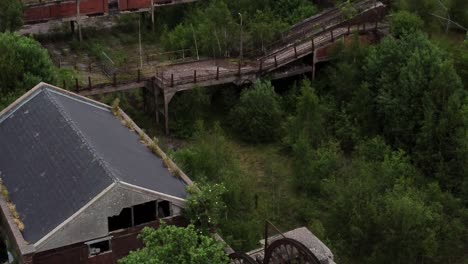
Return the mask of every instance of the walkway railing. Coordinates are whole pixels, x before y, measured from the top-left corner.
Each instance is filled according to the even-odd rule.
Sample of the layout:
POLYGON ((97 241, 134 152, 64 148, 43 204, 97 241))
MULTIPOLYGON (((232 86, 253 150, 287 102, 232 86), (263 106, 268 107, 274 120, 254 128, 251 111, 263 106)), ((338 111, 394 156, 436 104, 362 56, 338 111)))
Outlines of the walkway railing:
MULTIPOLYGON (((155 56, 164 56, 164 53, 147 53, 145 57, 147 62, 145 67, 124 67, 118 68, 106 78, 103 74, 95 76, 90 73, 87 79, 80 81, 76 79, 74 84, 64 84, 65 87, 73 87, 77 92, 103 88, 133 85, 138 86, 145 81, 153 79, 156 85, 165 89, 187 89, 196 85, 210 85, 249 80, 253 82, 258 76, 263 75, 312 53, 317 49, 334 42, 338 39, 356 32, 361 33, 378 29, 378 23, 367 23, 351 26, 345 24, 351 20, 344 19, 339 8, 334 8, 324 12, 292 27, 279 42, 273 43, 271 47, 278 45, 279 47, 270 51, 267 55, 260 57, 253 61, 247 61, 243 64, 233 63, 232 59, 210 60, 192 60, 187 62, 184 56, 191 51, 186 49, 174 52, 176 57, 180 57, 180 52, 183 59, 178 63, 172 63, 168 65, 151 65, 150 61, 155 56), (217 66, 219 61, 224 67, 217 66)), ((374 10, 383 7, 382 3, 371 0, 367 0, 356 4, 359 13, 353 19, 374 10)))
POLYGON ((317 49, 328 45, 345 36, 357 33, 363 33, 376 30, 378 29, 378 23, 373 23, 347 27, 343 28, 333 29, 328 32, 318 36, 314 37, 308 41, 300 42, 286 48, 282 49, 262 58, 257 62, 249 63, 244 67, 239 66, 237 69, 223 69, 218 67, 211 73, 199 73, 195 68, 192 74, 179 75, 175 72, 168 71, 157 73, 156 78, 157 85, 165 89, 176 88, 177 86, 202 84, 208 82, 228 82, 237 79, 249 79, 272 71, 282 66, 312 53, 317 49))

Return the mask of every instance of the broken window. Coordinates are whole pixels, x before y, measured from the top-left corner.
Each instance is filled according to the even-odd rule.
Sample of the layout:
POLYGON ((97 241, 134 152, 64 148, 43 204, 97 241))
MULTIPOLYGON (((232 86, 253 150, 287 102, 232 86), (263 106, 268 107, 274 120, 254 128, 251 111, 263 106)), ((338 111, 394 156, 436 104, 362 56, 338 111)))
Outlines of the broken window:
POLYGON ((158 218, 163 218, 171 216, 171 209, 170 202, 165 200, 161 201, 158 201, 158 218))
POLYGON ((109 252, 111 251, 111 237, 108 237, 104 238, 88 242, 85 243, 88 245, 89 255, 90 257, 109 252))
POLYGON ((127 208, 122 209, 119 215, 108 217, 108 228, 109 232, 124 229, 143 224, 157 220, 159 218, 164 218, 168 217, 172 215, 171 206, 171 202, 163 200, 161 201, 152 201, 127 208))
POLYGON ((122 229, 128 228, 133 226, 132 219, 132 208, 123 208, 119 215, 108 217, 108 226, 109 232, 117 230, 122 229))
POLYGON ((136 204, 133 208, 134 220, 134 225, 138 225, 154 221, 157 219, 156 214, 156 203, 155 201, 151 201, 149 202, 137 205, 136 204))

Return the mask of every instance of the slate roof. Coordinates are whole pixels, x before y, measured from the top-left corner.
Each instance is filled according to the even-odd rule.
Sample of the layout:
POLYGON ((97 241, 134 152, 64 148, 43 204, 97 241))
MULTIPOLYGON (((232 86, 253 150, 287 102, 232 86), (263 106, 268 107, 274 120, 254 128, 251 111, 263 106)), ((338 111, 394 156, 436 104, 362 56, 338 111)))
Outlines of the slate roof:
POLYGON ((139 136, 127 128, 113 115, 108 107, 44 84, 18 103, 11 109, 0 116, 0 177, 9 192, 10 199, 15 206, 25 227, 22 235, 29 243, 35 243, 71 216, 114 182, 123 182, 161 193, 184 199, 186 195, 185 187, 186 183, 170 174, 160 159, 150 152, 148 148, 139 142, 139 136))

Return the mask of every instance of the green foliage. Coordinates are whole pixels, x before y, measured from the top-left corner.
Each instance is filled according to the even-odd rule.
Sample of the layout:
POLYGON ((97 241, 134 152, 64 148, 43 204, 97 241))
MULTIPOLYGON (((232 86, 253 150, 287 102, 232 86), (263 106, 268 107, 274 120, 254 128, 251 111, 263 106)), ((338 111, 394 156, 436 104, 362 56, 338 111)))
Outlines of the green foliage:
POLYGON ((466 27, 468 20, 468 2, 463 0, 398 0, 400 1, 395 1, 396 5, 399 9, 411 12, 421 17, 430 30, 447 30, 447 20, 443 19, 450 17, 450 19, 466 27))
POLYGON ((376 48, 370 52, 365 69, 369 87, 376 95, 376 111, 379 116, 379 123, 387 140, 396 146, 414 153, 415 162, 428 174, 437 175, 448 186, 456 186, 463 177, 461 173, 467 163, 467 145, 461 138, 467 126, 463 122, 462 108, 466 101, 466 93, 453 67, 453 62, 448 59, 445 53, 429 42, 427 38, 421 34, 403 35, 401 39, 387 38, 376 48))
POLYGON ((253 87, 242 92, 239 102, 232 110, 230 114, 231 123, 233 128, 241 138, 247 141, 256 143, 263 142, 270 142, 278 138, 279 132, 279 126, 283 114, 280 103, 279 98, 270 82, 256 82, 253 87))
POLYGON ((407 11, 400 11, 393 14, 392 15, 390 24, 391 28, 392 36, 399 37, 405 34, 411 34, 422 30, 424 23, 418 16, 407 11))
POLYGON ((301 85, 300 95, 297 99, 296 106, 296 112, 294 116, 289 117, 286 126, 287 134, 285 140, 286 144, 293 147, 297 142, 301 141, 301 144, 304 144, 316 146, 322 141, 325 132, 324 127, 324 115, 326 108, 321 104, 319 99, 311 85, 310 81, 304 81, 301 85))
POLYGON ((196 181, 204 181, 221 183, 224 176, 237 174, 239 171, 238 165, 235 158, 230 150, 230 147, 225 138, 224 133, 218 123, 211 129, 206 128, 203 122, 197 122, 193 140, 194 144, 190 147, 179 151, 175 153, 175 159, 177 162, 182 164, 183 169, 190 177, 196 181))
POLYGON ((331 237, 334 245, 338 248, 342 262, 353 263, 392 263, 396 262, 415 263, 422 260, 447 261, 446 257, 453 259, 459 259, 463 251, 460 245, 455 249, 449 250, 453 239, 466 246, 466 242, 460 242, 460 236, 468 231, 466 225, 456 224, 466 221, 466 209, 448 193, 444 193, 435 185, 420 186, 416 183, 420 179, 418 171, 411 163, 409 157, 401 151, 390 151, 379 137, 360 144, 351 162, 336 170, 335 174, 323 181, 323 193, 326 206, 323 222, 327 231, 327 235, 331 237), (448 231, 449 225, 445 220, 456 225, 457 231, 448 231), (443 256, 440 255, 442 249, 451 253, 443 256), (389 260, 388 253, 393 257, 389 260), (341 219, 347 219, 346 224, 341 219), (459 235, 454 234, 459 231, 459 235))
MULTIPOLYGON (((220 232, 228 243, 232 246, 244 249, 248 249, 254 246, 261 232, 258 228, 256 216, 253 212, 254 189, 247 174, 240 168, 238 159, 233 153, 232 148, 226 139, 222 130, 218 123, 211 129, 206 129, 202 122, 198 122, 194 135, 192 144, 188 147, 176 152, 174 156, 176 161, 187 174, 191 178, 199 182, 211 184, 222 184, 227 188, 220 202, 226 204, 226 213, 224 218, 219 222, 220 232)), ((210 200, 216 203, 215 198, 210 200)), ((218 205, 222 208, 222 203, 218 205)))
POLYGON ((205 88, 198 87, 198 88, 188 91, 181 93, 175 97, 171 103, 170 112, 173 122, 170 123, 170 128, 177 137, 182 138, 190 138, 193 134, 196 128, 196 124, 197 120, 203 118, 209 105, 211 100, 210 96, 205 88))
POLYGON ((17 90, 15 91, 3 93, 0 93, 1 94, 0 99, 0 111, 7 107, 8 106, 21 96, 23 95, 23 93, 27 90, 17 90))
POLYGON ((169 30, 165 30, 161 37, 163 45, 166 50, 173 50, 185 48, 195 48, 195 38, 198 45, 199 54, 207 56, 229 56, 233 53, 238 54, 240 47, 240 12, 243 18, 243 42, 245 50, 265 50, 269 43, 276 40, 286 28, 316 13, 317 9, 312 3, 306 0, 263 0, 254 2, 242 0, 237 1, 217 0, 211 0, 202 2, 195 8, 187 12, 185 18, 175 26, 171 26, 169 30))
POLYGON ((0 3, 0 32, 7 32, 5 31, 13 32, 17 29, 22 26, 23 22, 22 18, 23 16, 23 6, 21 0, 2 0, 0 3))
POLYGON ((39 43, 30 38, 18 36, 18 35, 10 33, 0 33, 0 91, 1 93, 14 91, 18 89, 29 89, 36 85, 42 81, 50 83, 54 83, 55 79, 55 74, 53 65, 48 55, 46 50, 41 47, 39 43))
POLYGON ((191 224, 186 228, 182 228, 163 224, 157 229, 145 227, 139 236, 143 241, 145 247, 136 251, 132 251, 129 255, 119 261, 120 264, 202 264, 209 263, 218 264, 229 263, 228 259, 224 251, 224 245, 210 237, 199 233, 191 224))
POLYGON ((303 194, 311 196, 318 195, 321 189, 320 186, 322 180, 331 177, 341 165, 342 161, 342 155, 341 150, 338 144, 334 142, 327 143, 317 149, 313 149, 304 137, 302 135, 294 145, 293 150, 294 159, 293 166, 293 175, 296 188, 303 194))
POLYGON ((174 50, 186 48, 195 48, 195 38, 198 46, 199 53, 211 56, 222 56, 229 51, 234 43, 237 43, 236 39, 239 34, 233 34, 238 31, 238 27, 234 24, 234 19, 230 12, 228 5, 224 1, 218 0, 213 0, 204 8, 195 9, 192 13, 188 14, 187 20, 175 27, 173 31, 163 34, 162 39, 162 43, 166 50, 174 50))
POLYGON ((249 24, 250 33, 253 37, 252 40, 254 48, 261 48, 262 52, 266 52, 266 47, 269 43, 274 42, 275 38, 283 31, 287 28, 287 24, 284 22, 275 18, 273 13, 268 11, 257 10, 253 19, 256 22, 249 24))
POLYGON ((222 216, 225 211, 226 207, 222 198, 226 191, 226 188, 221 184, 215 184, 211 185, 195 185, 188 187, 188 192, 190 196, 186 203, 184 210, 184 214, 190 221, 194 225, 205 234, 209 234, 218 227, 222 216))

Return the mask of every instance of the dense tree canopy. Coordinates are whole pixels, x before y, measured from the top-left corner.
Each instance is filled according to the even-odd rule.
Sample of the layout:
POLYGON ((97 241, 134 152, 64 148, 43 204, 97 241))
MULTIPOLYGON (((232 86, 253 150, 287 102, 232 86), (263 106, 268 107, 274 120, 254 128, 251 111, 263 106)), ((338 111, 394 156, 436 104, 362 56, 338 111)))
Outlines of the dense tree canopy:
POLYGON ((11 92, 16 90, 27 89, 31 88, 42 81, 51 83, 56 79, 54 68, 51 60, 46 50, 39 45, 41 44, 30 38, 24 37, 11 33, 0 33, 0 92, 2 93, 11 92))
POLYGON ((225 264, 229 263, 227 256, 224 251, 224 245, 210 237, 206 235, 201 234, 191 225, 186 228, 166 225, 162 224, 158 229, 144 228, 139 236, 145 245, 142 249, 132 252, 127 256, 118 262, 122 264, 204 264, 208 263, 219 264, 225 264))
POLYGON ((2 109, 21 95, 27 90, 32 88, 40 82, 56 83, 57 73, 46 50, 42 48, 38 42, 30 38, 19 36, 13 33, 0 33, 0 109, 2 109))
POLYGON ((163 32, 161 39, 164 47, 168 50, 173 50, 185 48, 190 48, 194 52, 197 45, 200 54, 207 56, 228 56, 233 53, 238 54, 240 47, 240 21, 242 16, 244 50, 249 51, 255 50, 258 52, 266 49, 267 44, 273 41, 289 26, 316 13, 318 8, 309 0, 271 0, 249 1, 241 0, 237 1, 217 0, 199 2, 197 7, 188 11, 184 19, 177 25, 163 32))
POLYGON ((375 95, 376 108, 372 111, 378 112, 379 123, 386 138, 393 145, 404 149, 413 154, 414 161, 426 172, 443 180, 441 184, 454 187, 460 183, 466 170, 468 151, 464 136, 466 132, 466 123, 464 123, 463 110, 466 104, 466 93, 449 57, 433 44, 422 34, 403 35, 401 39, 387 38, 376 48, 371 50, 365 68, 369 88, 375 95))

